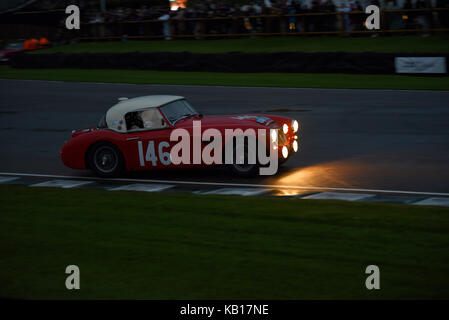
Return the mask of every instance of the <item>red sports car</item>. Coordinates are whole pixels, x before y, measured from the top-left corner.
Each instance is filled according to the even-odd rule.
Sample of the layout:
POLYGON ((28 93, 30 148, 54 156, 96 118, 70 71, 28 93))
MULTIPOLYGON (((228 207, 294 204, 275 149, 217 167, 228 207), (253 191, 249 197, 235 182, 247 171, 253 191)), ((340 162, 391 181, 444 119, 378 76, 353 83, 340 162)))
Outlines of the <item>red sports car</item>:
POLYGON ((73 130, 71 139, 65 143, 60 152, 63 163, 72 169, 90 169, 102 177, 115 177, 126 171, 227 164, 235 173, 242 175, 251 175, 268 163, 260 161, 268 153, 275 156, 276 163, 282 164, 298 150, 298 133, 299 125, 297 120, 280 116, 262 115, 218 115, 204 116, 200 114, 181 96, 154 95, 134 98, 119 98, 119 102, 110 108, 101 119, 98 126, 82 130, 73 130), (257 141, 257 145, 250 143, 250 133, 255 133, 253 141, 257 141), (243 147, 239 150, 238 141, 243 142, 243 147), (229 150, 231 155, 225 159, 229 150), (264 152, 258 153, 262 148, 264 152))

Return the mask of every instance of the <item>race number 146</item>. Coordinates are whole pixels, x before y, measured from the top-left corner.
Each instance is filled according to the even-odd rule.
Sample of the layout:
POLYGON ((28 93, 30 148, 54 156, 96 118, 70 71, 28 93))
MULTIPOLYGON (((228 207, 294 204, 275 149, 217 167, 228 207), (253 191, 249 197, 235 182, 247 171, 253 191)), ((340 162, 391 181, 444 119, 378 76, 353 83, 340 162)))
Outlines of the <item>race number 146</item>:
POLYGON ((157 166, 158 160, 164 165, 171 165, 170 153, 163 150, 170 146, 168 142, 164 141, 160 142, 157 149, 157 155, 156 152, 155 143, 153 140, 149 140, 147 148, 145 153, 144 153, 142 141, 138 141, 138 149, 140 166, 145 166, 145 162, 150 162, 153 166, 157 166))

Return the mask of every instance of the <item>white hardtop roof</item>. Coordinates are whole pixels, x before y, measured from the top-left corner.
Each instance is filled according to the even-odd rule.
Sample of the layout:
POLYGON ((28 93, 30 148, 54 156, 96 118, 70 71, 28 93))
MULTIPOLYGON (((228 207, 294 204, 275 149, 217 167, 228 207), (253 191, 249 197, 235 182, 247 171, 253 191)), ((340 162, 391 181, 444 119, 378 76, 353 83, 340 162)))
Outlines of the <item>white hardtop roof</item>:
POLYGON ((124 116, 129 112, 131 112, 151 108, 155 108, 177 100, 183 99, 185 98, 181 96, 165 95, 148 95, 129 99, 125 98, 120 98, 120 101, 109 109, 106 114, 106 122, 109 128, 114 130, 123 132, 126 131, 124 123, 124 116))
POLYGON ((134 98, 126 99, 120 101, 109 110, 114 109, 120 110, 125 112, 124 113, 130 112, 135 110, 139 110, 149 108, 162 106, 162 105, 181 99, 185 98, 181 96, 163 95, 149 95, 147 96, 143 96, 134 98))

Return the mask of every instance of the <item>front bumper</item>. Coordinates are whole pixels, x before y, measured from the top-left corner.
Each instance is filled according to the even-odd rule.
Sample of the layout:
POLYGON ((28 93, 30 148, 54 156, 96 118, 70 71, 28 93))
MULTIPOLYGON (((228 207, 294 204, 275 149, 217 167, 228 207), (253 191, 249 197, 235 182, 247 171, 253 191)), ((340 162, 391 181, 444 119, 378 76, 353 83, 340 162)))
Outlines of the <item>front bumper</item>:
POLYGON ((291 130, 289 130, 286 135, 282 130, 283 129, 279 129, 278 132, 278 158, 285 161, 299 151, 298 132, 294 132, 291 130), (295 145, 296 143, 296 147, 295 149, 295 145), (286 149, 287 151, 283 150, 286 149))

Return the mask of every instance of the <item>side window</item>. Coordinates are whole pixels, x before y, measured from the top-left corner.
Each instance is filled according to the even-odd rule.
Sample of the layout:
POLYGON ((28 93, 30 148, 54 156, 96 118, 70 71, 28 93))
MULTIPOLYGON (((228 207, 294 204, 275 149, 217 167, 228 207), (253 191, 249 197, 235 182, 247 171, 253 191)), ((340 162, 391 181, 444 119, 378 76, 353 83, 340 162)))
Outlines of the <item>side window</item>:
POLYGON ((162 116, 157 108, 151 108, 151 109, 140 111, 127 113, 125 117, 127 125, 127 130, 143 130, 141 129, 150 130, 155 130, 169 127, 165 120, 162 116))
POLYGON ((130 130, 143 129, 143 123, 140 114, 140 112, 130 112, 125 115, 126 124, 127 126, 127 130, 130 130))
POLYGON ((157 108, 153 108, 141 112, 141 116, 143 124, 144 129, 160 129, 167 128, 168 126, 164 119, 157 108))

